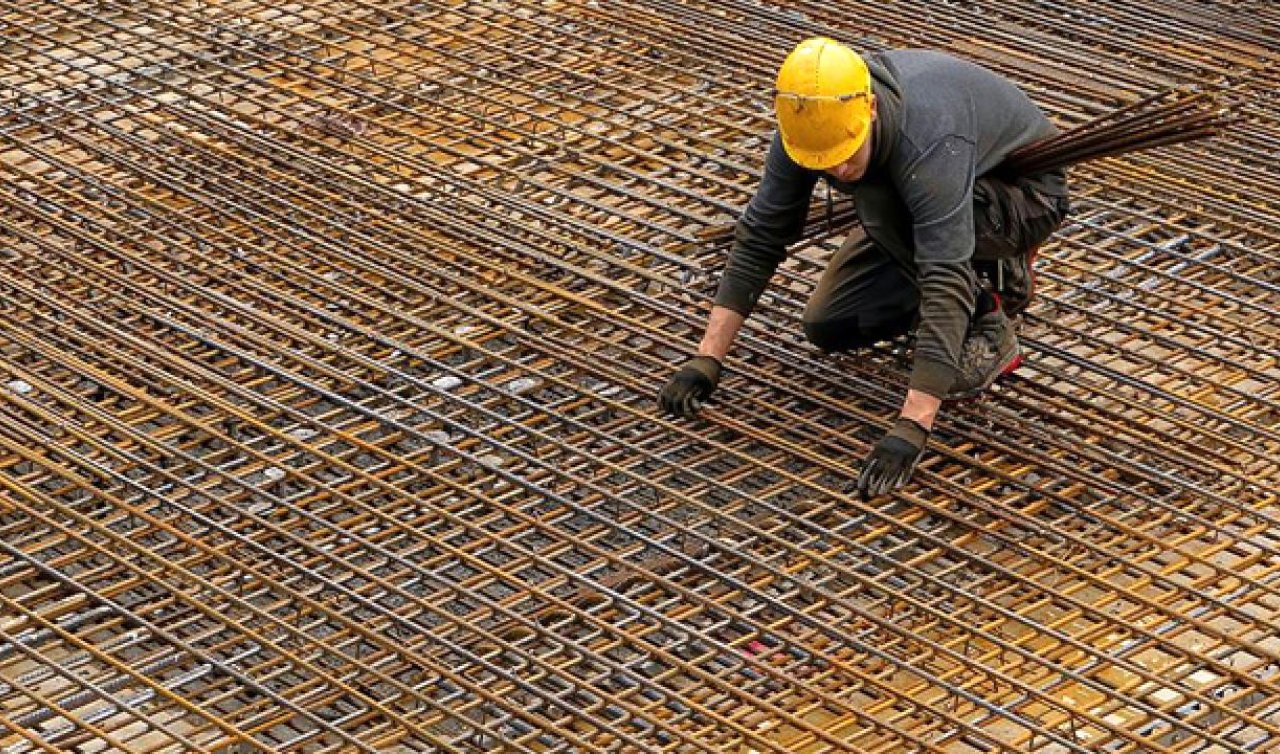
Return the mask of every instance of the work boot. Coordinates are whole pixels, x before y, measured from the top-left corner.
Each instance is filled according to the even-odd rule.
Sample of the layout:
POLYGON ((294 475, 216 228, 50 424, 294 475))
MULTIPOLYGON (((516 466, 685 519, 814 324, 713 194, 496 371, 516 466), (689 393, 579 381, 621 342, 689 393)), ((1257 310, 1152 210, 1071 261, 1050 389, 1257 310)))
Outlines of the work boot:
POLYGON ((1040 247, 1030 249, 1026 254, 996 262, 997 268, 997 279, 994 286, 1008 318, 1012 318, 1021 314, 1030 303, 1033 297, 1036 284, 1034 266, 1040 247))
POLYGON ((984 391, 1000 377, 1013 371, 1021 365, 1022 358, 1013 325, 1001 307, 996 308, 978 317, 971 323, 963 345, 957 378, 945 398, 951 400, 972 398, 984 391))

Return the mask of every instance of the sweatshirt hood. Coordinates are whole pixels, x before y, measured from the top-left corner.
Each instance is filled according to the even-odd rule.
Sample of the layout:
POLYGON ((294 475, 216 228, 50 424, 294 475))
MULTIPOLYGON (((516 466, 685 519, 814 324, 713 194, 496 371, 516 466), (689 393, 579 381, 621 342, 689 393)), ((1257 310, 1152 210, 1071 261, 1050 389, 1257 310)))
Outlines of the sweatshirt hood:
POLYGON ((873 53, 864 57, 872 77, 872 89, 876 98, 877 113, 872 132, 872 154, 869 171, 881 172, 897 148, 903 119, 905 115, 901 87, 889 65, 880 54, 873 53))

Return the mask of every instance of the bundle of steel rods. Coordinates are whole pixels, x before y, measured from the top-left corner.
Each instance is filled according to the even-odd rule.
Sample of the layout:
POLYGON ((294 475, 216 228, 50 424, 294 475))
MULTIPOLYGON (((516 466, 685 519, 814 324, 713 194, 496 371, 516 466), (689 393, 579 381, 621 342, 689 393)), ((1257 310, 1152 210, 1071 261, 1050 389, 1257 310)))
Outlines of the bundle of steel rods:
POLYGON ((1205 91, 1173 90, 1149 96, 1054 136, 1032 143, 1010 154, 998 169, 1009 175, 1028 175, 1066 167, 1090 160, 1185 142, 1217 135, 1227 124, 1226 112, 1219 107, 1213 94, 1205 91))

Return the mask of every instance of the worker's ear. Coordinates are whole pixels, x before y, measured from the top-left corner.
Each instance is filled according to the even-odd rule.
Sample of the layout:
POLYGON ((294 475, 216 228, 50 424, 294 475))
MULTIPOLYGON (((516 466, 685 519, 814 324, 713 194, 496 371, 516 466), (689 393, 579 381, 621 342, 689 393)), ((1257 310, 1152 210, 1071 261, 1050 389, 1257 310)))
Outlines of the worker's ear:
POLYGON ((871 122, 875 121, 877 117, 878 105, 878 98, 873 94, 869 97, 870 105, 870 118, 871 122))

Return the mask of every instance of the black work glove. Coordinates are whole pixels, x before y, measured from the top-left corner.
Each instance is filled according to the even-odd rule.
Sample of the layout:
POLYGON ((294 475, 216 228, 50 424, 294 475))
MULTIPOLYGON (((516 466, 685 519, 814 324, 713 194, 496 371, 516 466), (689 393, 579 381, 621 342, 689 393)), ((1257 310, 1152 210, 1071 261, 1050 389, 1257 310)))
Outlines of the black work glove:
POLYGON ((900 416, 892 428, 876 445, 864 461, 858 477, 857 486, 861 499, 865 501, 904 486, 910 478, 927 442, 929 431, 913 420, 900 416))
POLYGON ((718 384, 721 372, 721 366, 718 360, 710 356, 698 355, 688 360, 685 364, 671 379, 660 392, 658 400, 660 410, 669 415, 690 418, 697 414, 702 404, 711 394, 718 384))

